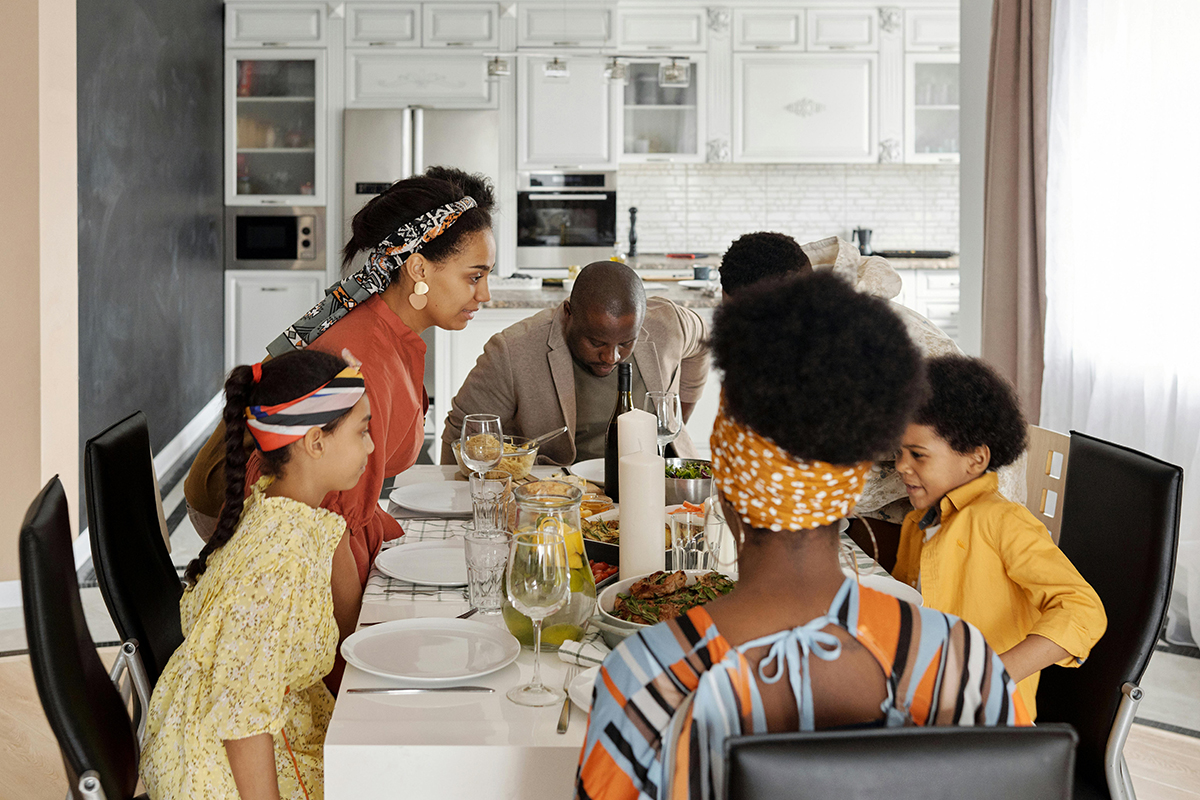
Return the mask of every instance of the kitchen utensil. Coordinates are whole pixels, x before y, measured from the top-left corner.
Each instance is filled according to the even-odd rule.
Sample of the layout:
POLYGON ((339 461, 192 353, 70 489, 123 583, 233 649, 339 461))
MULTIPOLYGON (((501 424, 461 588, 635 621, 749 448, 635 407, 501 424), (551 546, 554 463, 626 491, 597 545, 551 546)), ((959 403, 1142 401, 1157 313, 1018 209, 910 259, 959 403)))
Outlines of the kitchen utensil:
POLYGON ((495 693, 493 687, 477 686, 452 686, 450 687, 364 687, 352 688, 345 690, 349 693, 397 695, 406 695, 428 693, 464 692, 469 693, 495 693))
POLYGON ((713 278, 713 267, 710 265, 697 265, 693 267, 693 279, 701 281, 707 281, 713 278))
POLYGON ((341 653, 348 663, 371 674, 427 685, 446 685, 492 673, 511 664, 520 654, 520 643, 503 628, 474 620, 435 618, 415 618, 389 621, 354 633, 341 644, 341 653))
POLYGON ((556 729, 558 734, 565 734, 569 726, 571 698, 570 700, 569 688, 572 681, 576 676, 579 670, 579 665, 573 664, 569 666, 563 685, 563 691, 566 696, 561 710, 556 729))
POLYGON ((872 255, 873 251, 870 244, 870 240, 872 235, 872 230, 863 228, 855 228, 852 234, 852 241, 857 240, 857 246, 861 255, 868 256, 872 255))
POLYGON ((628 256, 632 258, 637 256, 637 244, 636 221, 638 210, 635 206, 628 209, 630 217, 629 242, 628 256))
POLYGON ((569 427, 565 425, 557 429, 536 437, 525 443, 525 448, 531 448, 536 447, 545 442, 558 436, 568 432, 569 427))

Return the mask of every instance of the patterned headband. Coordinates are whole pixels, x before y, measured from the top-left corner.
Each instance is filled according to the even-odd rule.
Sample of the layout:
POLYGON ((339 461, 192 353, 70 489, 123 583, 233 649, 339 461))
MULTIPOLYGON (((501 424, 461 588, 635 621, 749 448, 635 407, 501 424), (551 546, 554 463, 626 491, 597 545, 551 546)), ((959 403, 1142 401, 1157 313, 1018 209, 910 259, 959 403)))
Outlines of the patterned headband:
POLYGON ((831 524, 849 515, 862 495, 866 476, 871 466, 870 461, 848 466, 836 466, 825 462, 797 460, 769 439, 738 423, 728 416, 723 399, 710 437, 714 478, 720 495, 732 505, 744 523, 755 528, 777 531, 811 529, 831 524))
POLYGON ((400 226, 396 231, 383 239, 370 253, 366 264, 358 271, 327 290, 324 298, 314 307, 267 346, 267 351, 273 356, 305 348, 360 303, 385 290, 391 284, 391 273, 400 268, 409 256, 420 251, 424 245, 443 233, 466 211, 477 206, 476 201, 468 196, 460 200, 437 208, 400 226))
POLYGON ((251 406, 246 409, 247 424, 260 449, 266 453, 284 447, 301 438, 312 428, 321 428, 339 418, 354 406, 366 391, 364 379, 358 367, 346 367, 327 383, 300 398, 272 406, 251 406))

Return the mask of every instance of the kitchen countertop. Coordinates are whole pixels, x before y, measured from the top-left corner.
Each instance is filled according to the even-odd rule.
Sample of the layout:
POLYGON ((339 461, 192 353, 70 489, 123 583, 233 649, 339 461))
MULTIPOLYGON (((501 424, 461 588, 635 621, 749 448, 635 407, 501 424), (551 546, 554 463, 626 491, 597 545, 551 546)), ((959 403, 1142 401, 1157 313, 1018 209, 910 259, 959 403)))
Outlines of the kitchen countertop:
MULTIPOLYGON (((539 290, 510 290, 498 289, 491 292, 491 300, 484 305, 484 309, 534 308, 547 308, 555 306, 568 298, 569 293, 561 287, 544 287, 539 290)), ((720 294, 709 296, 700 290, 688 289, 671 282, 646 282, 645 287, 647 296, 663 296, 681 306, 694 309, 715 308, 720 302, 720 294)), ((649 268, 642 264, 637 268, 649 268)))

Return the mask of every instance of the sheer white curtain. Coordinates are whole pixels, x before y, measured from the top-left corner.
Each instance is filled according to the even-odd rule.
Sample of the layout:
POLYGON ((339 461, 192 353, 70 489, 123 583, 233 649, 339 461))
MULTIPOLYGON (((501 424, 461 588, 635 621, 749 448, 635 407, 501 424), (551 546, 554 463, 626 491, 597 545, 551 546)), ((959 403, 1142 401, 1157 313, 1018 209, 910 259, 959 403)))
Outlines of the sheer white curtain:
POLYGON ((1168 634, 1174 641, 1200 641, 1200 58, 1194 46, 1200 23, 1200 3, 1195 0, 1055 0, 1051 58, 1047 207, 1047 313, 1041 425, 1063 431, 1074 429, 1130 446, 1184 467, 1185 473, 1182 530, 1168 634))

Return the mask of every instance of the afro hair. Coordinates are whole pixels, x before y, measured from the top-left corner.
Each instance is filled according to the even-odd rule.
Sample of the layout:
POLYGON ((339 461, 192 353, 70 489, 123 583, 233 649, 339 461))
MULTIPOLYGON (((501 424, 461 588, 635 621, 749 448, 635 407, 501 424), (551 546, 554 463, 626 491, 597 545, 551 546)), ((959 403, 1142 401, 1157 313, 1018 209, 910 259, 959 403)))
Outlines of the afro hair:
POLYGON ((845 464, 871 460, 893 452, 915 409, 927 399, 922 357, 908 335, 904 325, 883 300, 862 294, 831 272, 764 280, 726 300, 715 313, 711 344, 718 366, 724 371, 723 390, 728 413, 736 420, 775 442, 795 458, 845 464))
POLYGON ((949 355, 931 359, 926 366, 931 393, 929 400, 918 410, 913 422, 930 427, 958 453, 968 453, 985 444, 991 453, 988 470, 993 471, 1014 462, 1026 448, 1027 425, 1013 387, 982 360, 960 355, 949 355))
POLYGON ((719 272, 722 289, 725 293, 735 293, 765 278, 812 272, 809 259, 795 239, 782 233, 772 232, 757 232, 744 235, 734 241, 724 255, 719 272))

